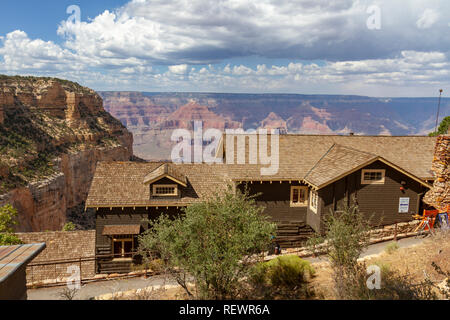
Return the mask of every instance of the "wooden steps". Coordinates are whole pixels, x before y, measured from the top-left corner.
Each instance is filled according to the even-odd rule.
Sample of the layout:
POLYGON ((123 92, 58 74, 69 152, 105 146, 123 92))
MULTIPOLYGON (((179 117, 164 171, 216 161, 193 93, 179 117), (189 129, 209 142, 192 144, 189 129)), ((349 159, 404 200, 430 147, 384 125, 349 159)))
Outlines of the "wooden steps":
POLYGON ((292 248, 299 247, 303 246, 310 237, 314 235, 314 230, 303 222, 277 222, 277 235, 275 241, 279 244, 281 248, 292 248))

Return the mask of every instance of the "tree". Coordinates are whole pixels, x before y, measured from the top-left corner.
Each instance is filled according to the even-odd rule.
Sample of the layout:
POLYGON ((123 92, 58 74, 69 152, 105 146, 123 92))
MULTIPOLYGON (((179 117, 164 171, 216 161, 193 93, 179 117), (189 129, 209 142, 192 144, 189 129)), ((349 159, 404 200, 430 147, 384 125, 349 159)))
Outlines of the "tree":
POLYGON ((22 242, 18 237, 13 234, 14 230, 13 228, 17 223, 16 219, 17 215, 17 210, 10 205, 8 204, 0 207, 0 245, 8 245, 21 244, 22 242))
POLYGON ((226 299, 238 297, 242 287, 242 280, 248 278, 252 263, 259 254, 267 249, 276 230, 276 225, 268 221, 268 217, 262 214, 262 208, 257 206, 253 197, 248 196, 248 192, 235 191, 229 186, 224 192, 217 192, 207 200, 188 206, 182 216, 172 219, 164 215, 155 221, 150 221, 151 228, 144 233, 139 239, 139 251, 147 262, 157 257, 161 259, 164 270, 170 273, 184 289, 190 297, 205 299, 226 299), (194 284, 194 290, 187 284, 190 278, 194 284))
POLYGON ((10 205, 8 204, 1 207, 0 208, 0 233, 13 233, 14 231, 13 227, 17 224, 16 218, 17 216, 17 210, 10 205))
POLYGON ((435 136, 445 134, 448 132, 448 129, 450 125, 450 116, 446 116, 441 122, 438 128, 437 132, 435 132, 429 133, 429 136, 435 136))

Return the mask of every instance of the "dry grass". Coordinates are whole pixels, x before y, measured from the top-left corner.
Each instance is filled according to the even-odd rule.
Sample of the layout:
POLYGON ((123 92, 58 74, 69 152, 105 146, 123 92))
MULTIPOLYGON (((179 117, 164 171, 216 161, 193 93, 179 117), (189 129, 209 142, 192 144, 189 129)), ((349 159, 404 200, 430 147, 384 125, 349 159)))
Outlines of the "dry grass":
MULTIPOLYGON (((415 281, 420 282, 427 277, 434 282, 438 283, 443 281, 445 277, 437 273, 430 263, 434 262, 445 271, 450 271, 450 231, 436 231, 434 235, 428 237, 421 244, 406 248, 400 248, 391 253, 383 252, 378 255, 364 259, 367 265, 375 264, 388 266, 391 270, 397 270, 403 274, 409 273, 415 281)), ((333 288, 334 285, 332 277, 332 271, 328 262, 313 263, 317 275, 311 282, 320 299, 335 299, 333 288)))

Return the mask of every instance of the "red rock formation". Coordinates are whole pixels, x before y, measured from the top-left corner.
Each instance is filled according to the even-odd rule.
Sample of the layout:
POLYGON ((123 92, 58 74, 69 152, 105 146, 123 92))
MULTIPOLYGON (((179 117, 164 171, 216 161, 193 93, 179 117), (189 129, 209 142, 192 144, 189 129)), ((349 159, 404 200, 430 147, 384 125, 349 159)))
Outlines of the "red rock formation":
POLYGON ((0 106, 2 113, 13 120, 3 124, 6 131, 14 132, 16 136, 25 135, 23 141, 29 141, 25 147, 15 142, 7 145, 5 153, 0 154, 0 178, 5 184, 0 184, 0 205, 8 203, 18 209, 19 219, 18 231, 31 231, 60 230, 66 220, 66 210, 76 207, 85 201, 95 169, 97 161, 105 160, 116 161, 128 161, 133 155, 133 137, 129 131, 103 109, 101 97, 93 90, 68 81, 47 78, 17 77, 1 77, 0 82, 0 106), (51 164, 37 164, 33 162, 44 154, 47 158, 51 154, 51 164), (18 186, 4 188, 18 180, 22 181, 18 186), (42 169, 43 165, 51 169, 48 174, 42 169), (12 172, 16 177, 9 181, 12 172), (23 129, 23 125, 27 125, 27 133, 23 129))
POLYGON ((435 180, 432 189, 428 192, 426 194, 424 198, 424 202, 438 209, 445 210, 450 204, 450 171, 449 167, 450 161, 450 134, 438 136, 437 139, 432 167, 432 170, 435 174, 435 180))
POLYGON ((193 121, 203 121, 203 128, 213 128, 223 130, 226 128, 241 128, 241 123, 233 121, 231 119, 220 116, 209 110, 207 106, 199 105, 196 101, 192 101, 187 104, 181 107, 177 110, 168 116, 161 126, 162 128, 167 129, 175 129, 179 128, 192 129, 193 121))
POLYGON ((283 120, 280 116, 273 112, 269 112, 271 113, 261 122, 261 128, 268 129, 268 130, 273 129, 278 129, 283 132, 287 132, 287 126, 286 121, 283 120))

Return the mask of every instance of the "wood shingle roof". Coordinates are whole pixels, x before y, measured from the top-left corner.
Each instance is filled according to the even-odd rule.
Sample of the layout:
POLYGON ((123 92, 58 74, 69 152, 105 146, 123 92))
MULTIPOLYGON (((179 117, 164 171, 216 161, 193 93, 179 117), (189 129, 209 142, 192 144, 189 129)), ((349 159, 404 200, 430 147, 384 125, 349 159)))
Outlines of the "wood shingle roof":
MULTIPOLYGON (((92 183, 86 203, 86 207, 183 206, 198 201, 232 181, 296 180, 301 181, 306 180, 315 185, 320 185, 353 168, 376 157, 380 157, 420 179, 433 179, 431 167, 436 139, 435 137, 408 136, 400 137, 374 136, 336 136, 302 135, 279 135, 279 154, 278 173, 268 176, 261 175, 261 169, 270 165, 248 164, 249 158, 247 153, 246 164, 219 164, 163 164, 159 162, 140 163, 132 162, 99 162, 92 183), (150 186, 143 181, 153 181, 166 174, 185 182, 186 186, 183 190, 181 198, 155 199, 150 197, 150 186)), ((223 139, 224 158, 231 156, 226 151, 226 139, 223 139)), ((249 150, 248 141, 239 147, 249 150)), ((272 139, 268 138, 269 151, 272 139)))

